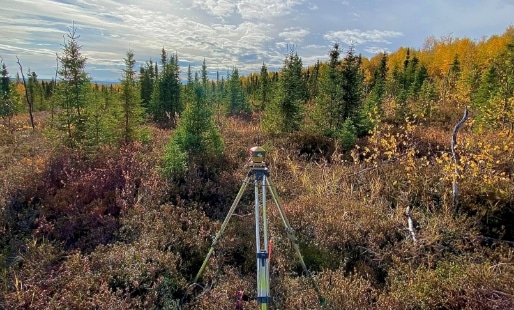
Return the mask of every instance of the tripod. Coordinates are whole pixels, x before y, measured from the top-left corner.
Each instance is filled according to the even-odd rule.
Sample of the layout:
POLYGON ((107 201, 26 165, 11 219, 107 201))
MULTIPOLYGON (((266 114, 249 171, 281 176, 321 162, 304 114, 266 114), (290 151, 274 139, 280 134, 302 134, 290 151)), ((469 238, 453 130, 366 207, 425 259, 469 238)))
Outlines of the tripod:
POLYGON ((300 251, 297 240, 287 218, 283 208, 279 200, 277 192, 270 179, 268 169, 264 161, 265 153, 264 149, 257 147, 250 148, 251 160, 250 169, 247 174, 239 191, 230 209, 214 239, 200 269, 194 279, 194 283, 197 282, 205 268, 209 259, 213 252, 216 245, 221 237, 243 194, 252 177, 254 178, 255 204, 255 228, 257 271, 257 301, 261 310, 266 310, 271 300, 270 296, 269 273, 269 264, 270 252, 268 236, 267 210, 266 201, 266 194, 268 187, 284 225, 287 236, 291 242, 305 273, 309 278, 318 296, 321 305, 325 304, 319 288, 306 266, 300 251), (260 186, 262 198, 260 201, 259 188, 260 186), (261 234, 261 223, 262 225, 262 237, 261 234))

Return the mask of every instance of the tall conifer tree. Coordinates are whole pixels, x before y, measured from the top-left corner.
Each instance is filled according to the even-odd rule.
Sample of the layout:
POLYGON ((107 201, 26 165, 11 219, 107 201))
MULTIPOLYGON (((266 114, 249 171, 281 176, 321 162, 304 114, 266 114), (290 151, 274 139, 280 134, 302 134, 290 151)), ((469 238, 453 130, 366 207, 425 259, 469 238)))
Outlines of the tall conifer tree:
POLYGON ((316 102, 316 109, 313 117, 317 127, 324 135, 332 136, 336 134, 338 124, 342 123, 342 111, 340 111, 343 106, 343 90, 342 85, 341 62, 339 58, 340 54, 339 45, 336 43, 329 53, 329 58, 328 67, 323 72, 320 84, 321 91, 316 102))
POLYGON ((61 108, 59 116, 59 129, 65 132, 65 141, 67 145, 73 147, 80 146, 84 138, 85 132, 86 117, 84 113, 87 103, 88 94, 90 90, 90 79, 85 71, 86 58, 81 53, 81 47, 78 42, 79 37, 76 32, 76 29, 73 25, 66 36, 61 56, 58 57, 61 65, 58 74, 61 80, 59 84, 58 93, 58 102, 61 108))
POLYGON ((180 74, 177 54, 168 59, 168 58, 165 50, 163 48, 161 56, 162 69, 157 78, 155 84, 151 102, 151 113, 153 116, 154 120, 164 126, 176 126, 176 117, 182 110, 180 74))
POLYGON ((139 85, 140 83, 140 96, 142 103, 141 103, 145 110, 149 113, 150 104, 155 81, 155 74, 153 60, 149 60, 151 61, 146 62, 145 66, 140 68, 139 85))
POLYGON ((260 73, 259 78, 259 98, 261 102, 260 106, 260 110, 264 110, 265 108, 269 103, 271 99, 271 83, 266 65, 263 63, 260 73))
POLYGON ((263 120, 265 130, 271 133, 278 134, 301 130, 304 113, 304 105, 308 97, 307 87, 302 74, 302 59, 295 53, 290 53, 284 61, 284 65, 281 72, 282 73, 279 79, 279 88, 274 101, 266 108, 263 120))
POLYGON ((0 117, 10 119, 14 114, 15 110, 12 98, 11 88, 10 81, 9 73, 6 65, 2 61, 2 68, 0 82, 0 117))
POLYGON ((342 106, 336 107, 339 119, 343 121, 349 118, 355 119, 362 103, 362 95, 363 75, 361 71, 361 60, 360 56, 355 55, 355 51, 351 45, 342 63, 342 86, 343 102, 342 106))
POLYGON ((205 57, 202 64, 202 69, 201 73, 202 77, 202 86, 207 92, 208 80, 208 75, 206 63, 205 57))
POLYGON ((135 141, 139 139, 138 127, 142 122, 142 113, 141 100, 136 81, 136 74, 134 67, 136 62, 132 50, 129 50, 126 55, 128 56, 124 60, 125 64, 125 68, 123 71, 123 78, 121 81, 121 105, 122 109, 121 132, 121 141, 126 144, 135 141))
POLYGON ((227 113, 230 115, 241 113, 246 113, 250 112, 248 101, 242 87, 237 67, 236 69, 235 67, 230 75, 228 83, 229 83, 228 87, 227 100, 227 113))

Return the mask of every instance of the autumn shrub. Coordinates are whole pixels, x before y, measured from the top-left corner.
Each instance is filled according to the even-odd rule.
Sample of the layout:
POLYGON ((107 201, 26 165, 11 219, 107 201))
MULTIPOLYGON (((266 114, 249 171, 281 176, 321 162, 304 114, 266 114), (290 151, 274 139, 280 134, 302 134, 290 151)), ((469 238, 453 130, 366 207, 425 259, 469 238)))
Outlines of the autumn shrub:
POLYGON ((446 132, 450 135, 456 124, 462 116, 464 108, 463 103, 451 104, 442 104, 442 102, 436 102, 433 107, 433 113, 431 118, 425 118, 425 123, 431 128, 437 128, 446 132))
POLYGON ((458 164, 450 153, 443 153, 437 160, 441 167, 441 178, 449 187, 451 183, 456 182, 458 188, 457 203, 456 209, 464 214, 477 217, 481 222, 481 232, 487 236, 495 238, 512 240, 514 236, 514 228, 508 218, 512 217, 513 190, 512 183, 512 174, 514 167, 511 160, 514 150, 514 142, 510 134, 506 132, 480 132, 464 131, 460 136, 456 152, 459 160, 458 164))
POLYGON ((40 174, 46 165, 50 150, 48 142, 43 135, 38 131, 34 131, 21 117, 17 116, 13 119, 12 127, 12 131, 0 125, 0 174, 2 182, 0 188, 0 206, 5 206, 12 195, 16 193, 20 193, 29 188, 33 188, 38 181, 40 174))
MULTIPOLYGON (((395 277, 394 268, 417 268, 422 265, 430 270, 457 257, 467 257, 483 247, 480 226, 476 218, 464 216, 454 217, 452 212, 451 185, 439 160, 449 153, 448 141, 442 141, 440 132, 427 131, 414 123, 408 123, 402 128, 382 127, 380 133, 371 136, 367 143, 354 151, 354 166, 349 165, 345 157, 336 157, 333 162, 303 163, 294 157, 297 151, 291 141, 275 143, 270 149, 269 158, 272 168, 272 175, 281 194, 285 194, 285 206, 287 214, 301 241, 306 261, 316 264, 311 269, 321 265, 320 276, 340 269, 342 277, 352 277, 361 281, 365 279, 370 287, 367 292, 375 290, 388 290, 390 279, 395 277), (408 205, 412 209, 411 213, 416 223, 416 241, 412 240, 408 230, 405 210, 408 205), (431 141, 426 138, 426 134, 432 135, 431 141)), ((383 308, 389 304, 376 304, 377 296, 372 294, 367 303, 363 303, 358 306, 347 306, 345 302, 351 303, 357 299, 337 298, 336 308, 383 308)), ((279 270, 295 270, 294 259, 281 258, 279 270)), ((309 306, 301 297, 297 297, 295 306, 309 306)), ((358 296, 366 296, 362 291, 350 291, 358 296)), ((389 308, 400 308, 409 306, 401 304, 389 308)), ((445 290, 449 295, 452 288, 446 286, 445 290)), ((278 247, 287 246, 287 242, 281 242, 278 247)), ((279 278, 280 283, 292 280, 279 278)), ((280 256, 280 249, 274 257, 280 256)), ((476 305, 469 308, 480 308, 476 305)), ((498 295, 504 294, 503 289, 498 295)))
POLYGON ((210 165, 204 164, 197 164, 191 163, 189 167, 183 174, 167 184, 166 200, 178 206, 185 206, 203 211, 212 218, 216 219, 220 219, 224 217, 237 193, 244 177, 241 169, 241 177, 233 171, 224 157, 220 157, 209 160, 210 165))
POLYGON ((40 241, 33 239, 17 247, 18 252, 15 259, 8 270, 9 282, 9 288, 5 296, 6 308, 23 308, 32 309, 45 308, 52 296, 57 293, 59 289, 55 284, 55 279, 60 263, 63 258, 63 253, 61 247, 57 244, 44 240, 40 241))
POLYGON ((177 291, 186 285, 181 273, 177 272, 177 267, 180 263, 179 255, 170 251, 164 251, 153 244, 149 244, 142 240, 128 244, 120 243, 98 248, 91 257, 91 264, 95 271, 106 283, 110 292, 118 292, 128 300, 133 308, 145 308, 173 303, 175 299, 179 298, 177 291))
POLYGON ((460 256, 454 256, 450 259, 440 262, 434 269, 423 266, 413 266, 408 270, 405 264, 395 266, 391 271, 389 292, 380 296, 377 302, 378 308, 397 309, 485 309, 509 309, 513 307, 514 303, 512 286, 509 278, 512 274, 513 269, 501 262, 497 264, 491 264, 491 262, 467 258, 460 256))
POLYGON ((331 269, 341 268, 348 273, 358 272, 370 277, 369 280, 377 284, 384 281, 384 266, 387 262, 387 257, 384 253, 390 251, 394 244, 406 238, 407 234, 403 231, 402 218, 383 201, 376 200, 371 196, 363 197, 356 193, 352 194, 348 191, 352 186, 350 180, 334 178, 330 181, 325 181, 320 177, 319 181, 313 184, 312 192, 291 202, 284 203, 289 215, 296 228, 300 239, 311 245, 303 245, 304 250, 315 246, 317 252, 306 251, 306 261, 312 260, 311 255, 318 256, 318 265, 331 269))
POLYGON ((121 227, 118 237, 120 242, 97 246, 90 254, 83 254, 77 251, 65 253, 62 248, 54 243, 33 241, 21 254, 18 264, 12 269, 13 289, 7 296, 7 305, 15 308, 24 307, 32 309, 49 308, 53 309, 88 308, 144 309, 157 307, 173 309, 182 297, 193 273, 197 271, 207 250, 208 238, 213 232, 214 228, 201 213, 189 211, 179 207, 146 205, 143 199, 137 206, 127 211, 121 218, 121 227))
POLYGON ((236 267, 230 266, 223 266, 213 273, 207 270, 206 275, 211 281, 189 287, 188 293, 184 296, 182 309, 186 310, 193 309, 232 309, 236 307, 236 300, 238 291, 243 291, 243 299, 242 301, 243 309, 251 309, 257 307, 256 295, 255 293, 256 281, 253 275, 245 275, 240 273, 236 267))
POLYGON ((337 269, 335 270, 327 270, 315 278, 319 285, 326 303, 326 306, 322 308, 318 306, 317 308, 342 309, 373 309, 376 301, 380 292, 370 281, 365 278, 358 275, 348 275, 342 270, 337 269))
POLYGON ((35 226, 35 221, 40 211, 30 203, 38 200, 34 195, 34 190, 39 182, 49 155, 47 142, 40 132, 32 130, 28 123, 28 118, 16 115, 11 120, 9 129, 0 125, 0 261, 0 296, 13 289, 12 275, 10 268, 20 257, 20 252, 26 242, 31 239, 30 235, 35 226))
POLYGON ((334 140, 317 133, 308 131, 301 131, 303 132, 294 133, 284 139, 284 140, 275 142, 275 147, 282 148, 286 148, 290 154, 291 160, 312 161, 322 162, 323 161, 329 161, 336 150, 336 144, 334 140))
MULTIPOLYGON (((6 230, 2 236, 2 272, 5 276, 3 283, 9 305, 38 309, 49 307, 60 308, 76 307, 82 298, 74 295, 75 304, 61 305, 59 301, 54 301, 56 292, 61 291, 65 297, 64 285, 59 283, 57 275, 63 268, 63 255, 70 249, 79 249, 90 253, 97 245, 113 241, 118 227, 117 222, 122 210, 132 207, 137 200, 142 182, 148 172, 138 153, 145 150, 141 145, 132 145, 118 151, 106 149, 95 161, 93 159, 83 160, 75 153, 62 149, 50 159, 50 152, 46 153, 48 157, 42 158, 38 156, 39 152, 34 152, 35 157, 26 156, 22 160, 23 166, 11 165, 6 173, 15 173, 16 179, 9 179, 17 189, 9 193, 4 215, 6 225, 2 225, 6 230), (48 164, 48 168, 42 168, 48 164)), ((37 147, 35 136, 40 133, 36 132, 30 136, 31 147, 37 147)), ((89 278, 83 277, 84 281, 71 280, 86 287, 84 282, 89 278)), ((77 293, 77 286, 69 291, 70 296, 77 293)), ((18 146, 19 151, 26 148, 27 144, 23 143, 18 146)), ((100 287, 100 282, 97 281, 90 285, 100 287)), ((80 273, 76 274, 72 273, 69 277, 78 277, 80 273)))
POLYGON ((55 155, 44 175, 44 180, 37 192, 39 209, 41 213, 38 219, 39 225, 38 234, 42 236, 63 241, 66 248, 76 248, 87 251, 93 250, 95 246, 113 241, 113 235, 118 227, 118 218, 121 213, 136 202, 142 180, 146 177, 148 163, 140 159, 138 152, 142 150, 142 145, 134 144, 118 150, 105 149, 97 158, 90 160, 83 160, 77 152, 64 150, 55 155))
MULTIPOLYGON (((223 219, 242 184, 248 170, 249 149, 258 144, 256 132, 258 125, 255 120, 250 120, 232 116, 223 120, 222 129, 227 132, 224 138, 224 151, 222 155, 204 153, 201 161, 190 160, 187 168, 182 173, 169 180, 167 187, 167 200, 176 205, 183 206, 188 203, 203 211, 213 219, 223 219)), ((242 204, 253 200, 251 194, 243 195, 242 204)))
POLYGON ((98 308, 103 309, 175 309, 179 303, 183 309, 229 309, 235 307, 237 291, 244 290, 243 303, 244 308, 257 308, 254 201, 253 184, 249 185, 197 283, 192 283, 248 171, 249 148, 258 144, 266 148, 269 177, 292 228, 304 260, 326 304, 323 308, 312 281, 303 270, 276 206, 268 190, 268 231, 272 244, 270 263, 271 309, 508 309, 513 307, 512 277, 514 272, 510 219, 512 158, 511 137, 507 135, 478 135, 464 127, 459 136, 459 212, 455 212, 451 188, 456 166, 448 146, 451 130, 428 127, 417 118, 395 126, 382 122, 369 137, 358 138, 357 147, 345 152, 335 146, 332 140, 320 140, 312 133, 302 132, 276 137, 260 135, 258 120, 226 117, 219 123, 225 145, 223 156, 209 159, 207 165, 193 164, 182 177, 172 180, 164 178, 157 167, 171 132, 153 128, 153 144, 131 145, 121 149, 104 149, 98 155, 85 158, 63 149, 53 155, 42 147, 24 145, 39 136, 16 137, 21 143, 14 165, 7 157, 1 157, 7 186, 2 192, 5 203, 0 234, 2 266, 0 304, 3 308, 52 309, 98 308), (407 206, 414 225, 412 233, 408 227, 407 206))
POLYGON ((176 255, 152 249, 144 244, 136 243, 137 247, 126 244, 117 244, 105 248, 99 247, 93 256, 85 256, 77 252, 70 253, 65 259, 54 252, 44 251, 45 257, 41 257, 41 252, 46 249, 40 246, 35 253, 28 253, 27 259, 39 259, 37 266, 32 265, 24 266, 21 272, 15 274, 15 291, 7 295, 7 307, 37 309, 47 308, 52 309, 93 308, 140 309, 172 303, 173 292, 179 286, 174 278, 178 276, 173 269, 176 264, 176 255), (40 260, 49 261, 46 265, 40 260))

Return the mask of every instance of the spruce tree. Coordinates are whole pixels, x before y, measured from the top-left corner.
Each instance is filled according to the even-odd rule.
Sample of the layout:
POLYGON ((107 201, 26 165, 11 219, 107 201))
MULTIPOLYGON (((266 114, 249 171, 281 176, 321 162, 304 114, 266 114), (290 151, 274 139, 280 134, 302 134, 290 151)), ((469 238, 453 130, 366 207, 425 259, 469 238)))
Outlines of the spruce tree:
POLYGON ((145 66, 140 68, 139 82, 140 88, 140 92, 141 104, 144 108, 147 113, 149 113, 150 105, 152 94, 154 88, 155 78, 154 64, 151 59, 150 61, 146 62, 145 66))
POLYGON ((279 80, 279 85, 275 99, 267 106, 263 120, 264 129, 269 132, 275 134, 287 133, 301 130, 304 113, 304 105, 308 97, 306 85, 302 73, 302 59, 295 53, 290 53, 285 59, 279 80))
POLYGON ((89 152, 97 151, 100 146, 105 145, 112 145, 119 141, 120 132, 117 120, 121 118, 121 113, 118 101, 113 99, 114 95, 114 91, 109 89, 106 86, 101 88, 95 88, 91 93, 89 97, 89 103, 86 110, 87 116, 87 122, 85 126, 85 132, 84 145, 89 152))
POLYGON ((510 42, 506 44, 506 45, 498 59, 498 65, 500 69, 500 87, 497 99, 496 108, 497 112, 498 126, 504 129, 508 128, 510 132, 514 131, 514 35, 513 35, 510 42))
POLYGON ((355 119, 362 103, 362 93, 363 75, 361 71, 361 60, 360 56, 356 56, 353 47, 350 47, 342 63, 342 95, 343 99, 342 106, 337 106, 336 108, 339 119, 343 121, 349 118, 355 119))
POLYGON ((335 44, 329 53, 330 58, 327 67, 321 72, 320 87, 320 93, 316 102, 316 108, 313 117, 318 131, 327 136, 334 138, 342 143, 343 147, 351 145, 356 135, 356 125, 362 126, 360 120, 362 105, 362 84, 363 80, 360 68, 361 64, 361 58, 355 55, 353 47, 351 47, 342 62, 339 58, 340 54, 339 44, 335 44))
POLYGON ((271 83, 267 69, 266 65, 263 63, 260 73, 259 78, 259 98, 261 102, 260 107, 259 105, 259 110, 264 110, 267 105, 269 104, 271 97, 271 83))
POLYGON ((40 89, 40 85, 37 78, 37 74, 34 72, 29 70, 28 74, 27 85, 27 93, 33 105, 34 105, 33 108, 35 108, 35 104, 38 103, 38 110, 41 110, 42 106, 42 98, 40 89))
POLYGON ((187 75, 187 79, 185 87, 184 98, 184 102, 186 103, 192 101, 194 97, 194 81, 192 72, 191 65, 188 66, 187 75))
POLYGON ((58 87, 58 96, 57 100, 61 109, 58 116, 58 129, 65 133, 64 139, 66 144, 71 147, 75 147, 80 146, 84 139, 86 120, 84 113, 87 103, 88 95, 90 88, 90 80, 85 71, 86 58, 81 53, 81 47, 78 42, 79 37, 76 32, 76 28, 73 25, 66 36, 61 56, 58 57, 60 64, 58 73, 60 80, 58 87))
POLYGON ((498 83, 499 79, 499 74, 497 66, 492 64, 482 73, 479 86, 475 93, 472 94, 472 107, 478 111, 476 116, 478 123, 484 125, 491 121, 492 115, 490 107, 490 102, 495 94, 497 94, 500 88, 498 83))
POLYGON ((10 91, 10 79, 6 64, 2 62, 2 68, 0 82, 0 94, 4 95, 9 93, 10 91))
POLYGON ((486 129, 507 128, 512 132, 514 129, 514 56, 514 37, 512 40, 504 47, 496 58, 491 61, 487 68, 482 74, 480 82, 478 87, 472 95, 472 107, 477 111, 476 116, 477 123, 486 129))
POLYGON ((168 63, 168 58, 166 50, 165 51, 164 46, 161 50, 161 65, 163 69, 164 69, 164 68, 168 63))
POLYGON ((216 116, 215 120, 218 127, 221 127, 222 123, 222 115, 225 114, 224 108, 225 104, 224 100, 226 95, 226 85, 225 81, 223 77, 220 78, 219 70, 218 72, 217 70, 216 77, 216 89, 214 93, 215 111, 216 116))
POLYGON ((422 85, 425 80, 429 78, 427 68, 422 64, 416 68, 414 75, 414 77, 410 85, 409 92, 409 98, 413 100, 417 100, 419 98, 419 94, 421 90, 422 85))
POLYGON ((342 122, 343 113, 342 109, 344 108, 343 97, 341 62, 339 58, 340 52, 339 45, 336 43, 329 53, 329 59, 328 66, 323 72, 320 81, 320 93, 316 101, 316 109, 314 115, 313 114, 314 121, 319 131, 328 136, 334 136, 342 122))
POLYGON ((419 60, 415 55, 411 60, 410 49, 407 49, 406 57, 404 61, 403 71, 397 71, 395 67, 395 70, 393 73, 393 77, 396 81, 395 93, 397 94, 396 99, 396 104, 395 117, 396 121, 400 123, 405 121, 405 119, 409 116, 411 112, 409 108, 409 99, 416 99, 422 84, 426 71, 426 67, 419 72, 419 60), (421 74, 417 79, 422 81, 419 84, 416 80, 416 75, 417 71, 421 74))
POLYGON ((162 68, 160 74, 159 72, 154 86, 154 90, 152 94, 151 107, 150 111, 153 116, 153 119, 161 125, 167 127, 176 125, 176 117, 182 110, 180 73, 177 54, 168 59, 165 51, 163 48, 161 58, 162 68))
POLYGON ((228 81, 227 104, 227 113, 230 115, 235 115, 241 113, 250 113, 250 108, 246 96, 243 90, 239 76, 238 69, 234 68, 232 72, 228 81))
POLYGON ((188 102, 176 129, 168 144, 165 151, 163 172, 168 176, 173 177, 181 174, 185 168, 194 163, 202 165, 208 163, 211 158, 221 156, 224 146, 221 136, 213 122, 212 115, 213 113, 212 108, 207 102, 207 98, 204 89, 200 83, 194 83, 194 97, 192 101, 188 102))
POLYGON ((11 119, 15 112, 15 108, 12 98, 11 88, 10 81, 9 73, 6 65, 2 61, 2 68, 0 82, 0 117, 5 118, 9 120, 11 119))
POLYGON ((457 89, 457 83, 459 80, 461 76, 461 66, 458 54, 455 54, 454 59, 448 73, 448 90, 449 94, 453 94, 457 89))
POLYGON ((318 97, 319 93, 319 87, 320 81, 319 83, 320 71, 320 61, 318 60, 314 66, 310 69, 308 71, 306 79, 307 81, 307 86, 309 93, 309 100, 313 100, 318 97))
POLYGON ((133 52, 129 49, 127 56, 124 60, 125 64, 125 68, 123 71, 123 78, 121 81, 121 105, 122 109, 121 132, 121 141, 126 144, 138 140, 139 138, 138 126, 142 123, 142 113, 141 100, 136 82, 136 73, 134 69, 136 61, 135 61, 133 52))
POLYGON ((426 119, 428 125, 430 125, 432 120, 433 108, 434 103, 437 99, 437 95, 434 83, 431 82, 427 79, 425 79, 421 87, 420 92, 419 99, 421 112, 422 116, 426 119))
POLYGON ((372 73, 372 77, 370 82, 368 86, 369 90, 374 88, 376 84, 382 83, 384 88, 386 86, 387 74, 388 70, 387 63, 388 54, 384 52, 385 53, 381 53, 380 61, 379 65, 372 73))
POLYGON ((373 73, 373 77, 370 86, 371 89, 364 102, 363 108, 360 113, 360 118, 357 129, 357 134, 360 136, 368 134, 380 120, 383 115, 382 103, 386 94, 387 80, 387 54, 383 52, 379 66, 373 73))
POLYGON ((207 86, 208 80, 208 75, 206 63, 205 57, 202 64, 201 77, 202 75, 202 88, 203 86, 206 92, 208 90, 207 86))

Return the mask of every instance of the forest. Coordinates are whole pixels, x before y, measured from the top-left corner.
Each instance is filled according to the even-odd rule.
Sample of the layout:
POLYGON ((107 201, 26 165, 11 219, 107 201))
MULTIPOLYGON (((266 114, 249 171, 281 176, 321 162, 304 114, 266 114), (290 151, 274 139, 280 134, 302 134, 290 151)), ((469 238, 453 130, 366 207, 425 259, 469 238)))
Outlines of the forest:
POLYGON ((89 76, 76 29, 71 28, 57 57, 56 79, 40 81, 36 72, 22 68, 22 59, 13 64, 1 63, 0 104, 0 309, 257 309, 254 194, 247 188, 197 283, 193 282, 249 170, 249 148, 260 145, 266 152, 265 163, 296 238, 291 242, 272 199, 268 200, 268 232, 274 248, 270 257, 270 309, 514 309, 514 28, 510 27, 503 33, 479 40, 450 37, 427 37, 422 48, 403 47, 391 53, 379 53, 369 59, 357 54, 352 46, 333 45, 325 59, 308 66, 294 50, 284 57, 282 70, 271 72, 263 63, 260 71, 242 76, 235 66, 210 80, 206 61, 198 72, 179 66, 179 54, 169 54, 163 47, 159 61, 136 61, 135 51, 127 50, 119 83, 108 85, 96 84, 89 76), (298 246, 308 270, 307 274, 293 247, 298 246))

